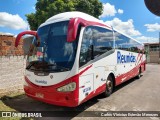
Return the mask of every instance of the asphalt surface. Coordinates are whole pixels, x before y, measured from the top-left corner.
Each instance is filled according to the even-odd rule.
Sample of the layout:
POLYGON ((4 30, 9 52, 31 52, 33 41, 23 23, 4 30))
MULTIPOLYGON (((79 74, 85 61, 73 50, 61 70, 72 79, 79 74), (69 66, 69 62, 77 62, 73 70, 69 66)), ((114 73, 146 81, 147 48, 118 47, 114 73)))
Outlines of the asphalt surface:
MULTIPOLYGON (((130 119, 139 120, 160 120, 160 118, 156 117, 82 117, 76 117, 79 115, 84 113, 85 115, 85 111, 160 111, 160 65, 156 64, 147 64, 147 69, 142 75, 140 79, 132 79, 128 81, 117 87, 116 88, 116 89, 112 95, 106 98, 99 96, 96 97, 79 106, 75 108, 70 108, 51 105, 37 101, 34 100, 23 95, 10 99, 4 100, 3 102, 8 106, 18 111, 64 111, 64 113, 68 111, 78 111, 73 116, 60 118, 58 117, 53 117, 55 118, 48 117, 44 119, 47 120, 67 119, 80 120, 84 119, 89 120, 95 120, 97 119, 112 120, 116 119, 117 120, 121 119, 126 120, 130 119)), ((36 120, 42 120, 45 118, 36 118, 36 120)))

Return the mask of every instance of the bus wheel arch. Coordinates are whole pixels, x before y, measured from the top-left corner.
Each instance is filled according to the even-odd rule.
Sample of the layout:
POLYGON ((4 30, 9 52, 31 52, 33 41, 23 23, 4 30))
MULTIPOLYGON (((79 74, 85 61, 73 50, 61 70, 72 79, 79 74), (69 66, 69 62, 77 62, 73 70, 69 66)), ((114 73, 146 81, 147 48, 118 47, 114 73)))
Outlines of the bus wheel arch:
POLYGON ((109 97, 112 93, 114 91, 115 83, 115 77, 113 73, 110 73, 107 78, 106 81, 106 88, 104 92, 102 94, 103 97, 109 97))

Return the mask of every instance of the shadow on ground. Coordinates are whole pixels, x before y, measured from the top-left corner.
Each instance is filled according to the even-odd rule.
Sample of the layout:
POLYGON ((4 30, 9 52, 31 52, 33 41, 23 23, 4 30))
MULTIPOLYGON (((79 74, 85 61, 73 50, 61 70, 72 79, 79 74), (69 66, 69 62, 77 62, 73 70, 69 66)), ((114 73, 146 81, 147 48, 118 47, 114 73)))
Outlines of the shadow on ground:
MULTIPOLYGON (((97 96, 86 102, 77 107, 72 108, 66 107, 64 107, 52 105, 38 101, 32 99, 23 94, 14 97, 4 96, 1 98, 2 102, 7 106, 16 110, 16 111, 23 112, 25 111, 30 112, 45 112, 45 113, 49 112, 54 116, 55 120, 60 119, 71 119, 75 117, 76 116, 80 115, 84 111, 95 104, 99 102, 100 99, 106 99, 101 96, 102 95, 97 96), (65 118, 62 118, 62 117, 66 117, 65 118), (68 113, 68 117, 65 116, 67 116, 68 113), (60 111, 61 113, 58 112, 60 111)), ((120 89, 135 81, 136 79, 134 78, 116 87, 113 94, 120 89)), ((53 118, 46 118, 46 120, 53 120, 53 118)), ((36 118, 36 120, 44 120, 41 118, 36 118)), ((24 118, 20 119, 23 120, 23 119, 24 118)), ((112 97, 111 95, 110 97, 112 97)))
MULTIPOLYGON (((36 112, 42 112, 42 115, 48 115, 53 117, 56 119, 54 120, 63 119, 68 119, 68 120, 73 118, 73 117, 77 116, 83 112, 84 111, 91 106, 92 106, 98 102, 98 99, 96 97, 88 101, 77 107, 72 108, 66 107, 64 107, 52 105, 38 101, 32 99, 23 94, 24 95, 19 95, 14 97, 4 96, 1 99, 4 104, 9 107, 16 110, 16 111, 21 112, 36 112), (64 118, 58 118, 60 117, 66 117, 64 118)), ((41 118, 35 118, 35 120, 44 120, 41 118)), ((46 120, 53 120, 53 118, 52 119, 46 118, 46 120)), ((22 119, 20 120, 24 120, 26 119, 22 119)))

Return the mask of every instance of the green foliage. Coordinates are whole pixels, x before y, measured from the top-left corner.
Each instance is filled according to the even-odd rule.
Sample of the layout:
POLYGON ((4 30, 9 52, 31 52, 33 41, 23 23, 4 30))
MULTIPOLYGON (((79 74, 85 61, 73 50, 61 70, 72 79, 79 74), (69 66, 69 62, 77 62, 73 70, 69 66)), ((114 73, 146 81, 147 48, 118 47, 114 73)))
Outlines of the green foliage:
POLYGON ((102 8, 102 3, 97 0, 37 0, 37 2, 35 6, 37 12, 29 14, 26 15, 28 23, 29 23, 31 30, 37 30, 38 26, 44 22, 49 18, 55 15, 63 12, 74 11, 79 11, 90 14, 91 15, 97 18, 101 15, 103 7, 102 8))

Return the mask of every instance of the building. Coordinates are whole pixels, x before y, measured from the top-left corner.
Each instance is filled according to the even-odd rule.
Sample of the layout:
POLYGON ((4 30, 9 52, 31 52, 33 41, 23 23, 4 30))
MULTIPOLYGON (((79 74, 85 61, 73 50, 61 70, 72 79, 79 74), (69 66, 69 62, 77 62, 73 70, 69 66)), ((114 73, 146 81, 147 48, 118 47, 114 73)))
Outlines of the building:
POLYGON ((29 51, 30 46, 32 43, 34 36, 27 36, 23 38, 23 49, 24 55, 27 55, 29 51))
POLYGON ((15 45, 15 40, 16 38, 12 35, 0 34, 0 56, 9 56, 14 55, 12 56, 17 55, 15 56, 19 55, 23 55, 24 54, 22 46, 23 46, 23 40, 20 41, 20 44, 17 48, 13 45, 15 45))
POLYGON ((147 62, 150 63, 159 63, 160 53, 160 48, 159 43, 145 43, 145 49, 147 58, 147 62))

